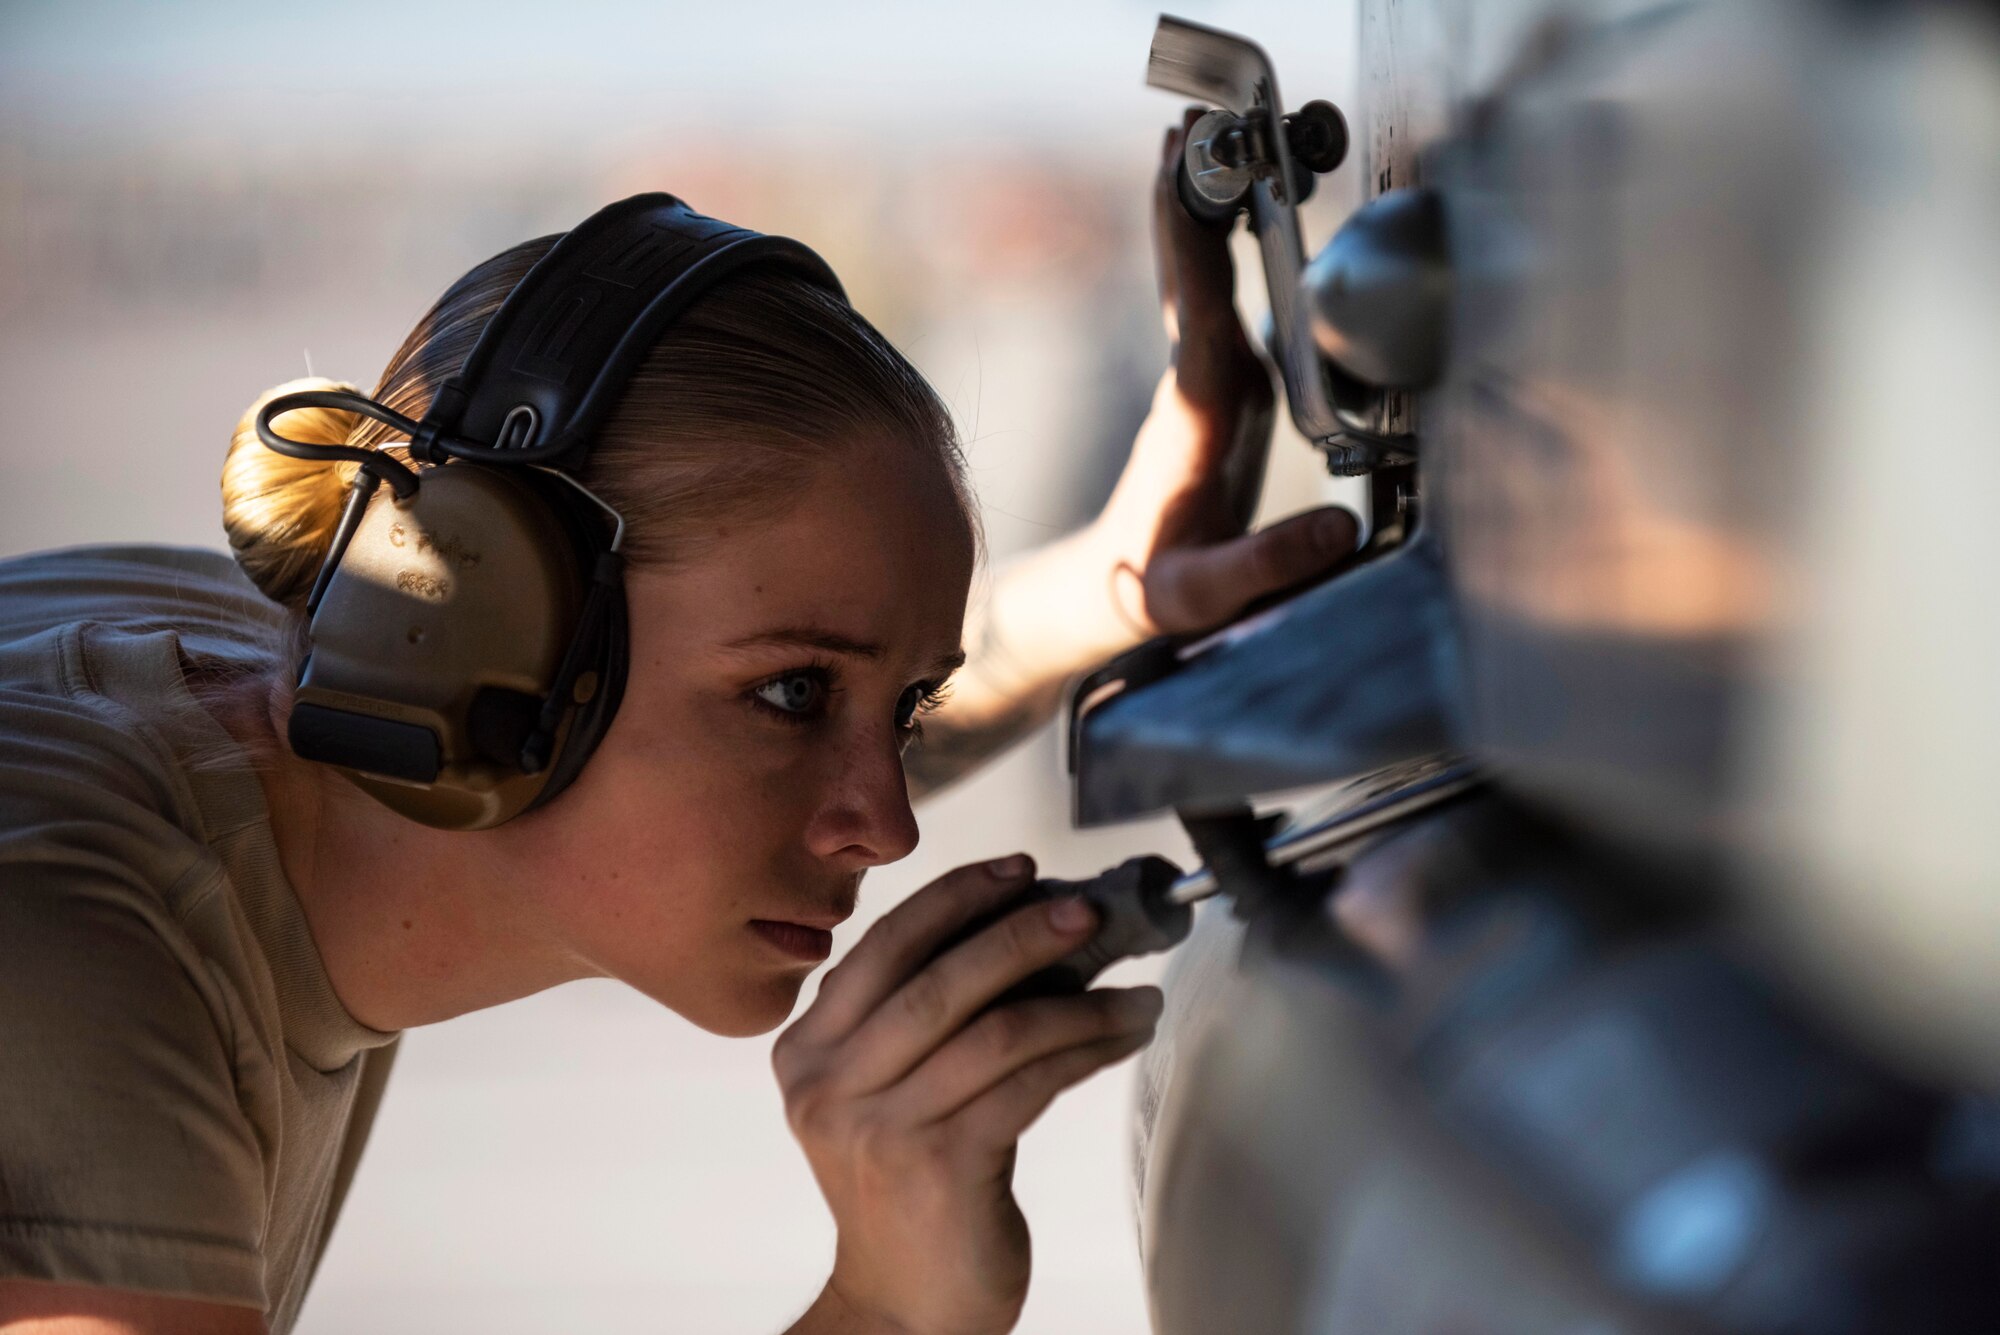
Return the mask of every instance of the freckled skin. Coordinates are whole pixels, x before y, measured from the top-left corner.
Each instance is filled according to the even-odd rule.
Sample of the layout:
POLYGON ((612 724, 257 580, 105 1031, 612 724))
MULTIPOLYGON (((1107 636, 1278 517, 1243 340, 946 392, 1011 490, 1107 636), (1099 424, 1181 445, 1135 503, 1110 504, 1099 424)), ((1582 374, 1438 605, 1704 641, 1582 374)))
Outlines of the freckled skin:
POLYGON ((590 971, 617 977, 711 1031, 737 1036, 767 1031, 785 1020, 812 965, 780 953, 749 926, 751 920, 824 920, 851 912, 865 868, 905 857, 917 840, 900 757, 899 703, 913 684, 936 681, 938 661, 957 652, 975 555, 971 530, 939 465, 901 447, 864 446, 805 481, 799 502, 767 523, 738 526, 731 540, 678 567, 636 570, 628 582, 634 666, 617 719, 576 784, 557 801, 517 822, 526 858, 521 884, 540 888, 543 918, 590 971), (835 680, 822 718, 802 725, 752 701, 757 686, 816 663, 831 667, 835 680), (812 627, 884 650, 875 660, 779 644, 732 650, 725 646, 779 628, 812 627))

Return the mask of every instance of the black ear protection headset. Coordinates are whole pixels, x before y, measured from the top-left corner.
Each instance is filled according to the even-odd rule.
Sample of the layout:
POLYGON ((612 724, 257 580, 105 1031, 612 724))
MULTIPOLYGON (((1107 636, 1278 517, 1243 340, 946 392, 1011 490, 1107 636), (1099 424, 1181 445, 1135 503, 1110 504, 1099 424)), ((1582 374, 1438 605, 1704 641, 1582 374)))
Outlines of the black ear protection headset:
POLYGON ((457 374, 442 385, 421 423, 360 394, 310 390, 271 399, 255 421, 260 441, 285 456, 359 464, 349 499, 307 603, 311 634, 289 724, 289 744, 299 757, 333 765, 387 806, 430 826, 466 830, 490 827, 552 799, 573 780, 610 725, 623 693, 628 662, 622 518, 578 481, 598 432, 639 363, 667 327, 718 281, 751 265, 779 264, 844 300, 843 288, 823 261, 802 243, 749 231, 700 215, 672 195, 637 195, 601 210, 564 236, 510 294, 457 374), (305 406, 349 410, 404 433, 420 472, 375 449, 297 443, 273 429, 282 414, 305 406))

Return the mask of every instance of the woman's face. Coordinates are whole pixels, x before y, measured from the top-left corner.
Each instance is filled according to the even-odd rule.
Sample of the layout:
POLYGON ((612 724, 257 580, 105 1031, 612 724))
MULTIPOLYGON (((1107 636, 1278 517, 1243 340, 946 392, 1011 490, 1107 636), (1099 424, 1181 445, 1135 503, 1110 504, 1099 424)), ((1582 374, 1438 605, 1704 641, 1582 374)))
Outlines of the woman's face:
POLYGON ((871 445, 846 450, 806 483, 803 498, 777 519, 721 529, 705 554, 668 568, 634 570, 628 581, 632 657, 626 693, 612 727, 571 790, 518 825, 550 928, 589 968, 629 983, 707 1030, 734 1036, 768 1031, 788 1017, 804 979, 830 948, 830 929, 853 912, 863 871, 910 854, 918 838, 900 761, 927 704, 955 668, 974 557, 973 535, 941 465, 905 448, 871 445))

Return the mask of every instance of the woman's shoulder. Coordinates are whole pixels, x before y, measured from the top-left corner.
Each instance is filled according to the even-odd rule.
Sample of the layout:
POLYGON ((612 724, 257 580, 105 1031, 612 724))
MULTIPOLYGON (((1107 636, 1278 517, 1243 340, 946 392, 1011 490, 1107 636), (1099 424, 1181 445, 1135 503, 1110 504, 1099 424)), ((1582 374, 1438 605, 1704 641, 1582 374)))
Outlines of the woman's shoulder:
POLYGON ((148 545, 98 545, 39 552, 0 561, 0 647, 34 637, 65 624, 86 623, 131 629, 172 628, 182 636, 190 654, 232 658, 258 652, 285 623, 286 612, 263 597, 227 554, 206 549, 148 545))
MULTIPOLYGON (((223 995, 255 988, 252 954, 232 904, 224 843, 243 824, 262 815, 261 792, 243 756, 206 774, 197 761, 231 740, 188 692, 181 643, 190 631, 168 613, 183 607, 222 626, 228 583, 206 554, 160 549, 99 549, 47 553, 0 563, 0 816, 0 974, 45 976, 42 991, 71 1008, 104 1003, 173 1023, 179 1045, 236 1053, 245 1004, 223 995)), ((34 1022, 0 991, 0 1031, 34 1022)))
MULTIPOLYGON (((177 894, 208 856, 191 784, 144 692, 129 689, 140 675, 130 661, 107 665, 88 623, 60 625, 0 647, 0 872, 8 898, 31 887, 44 899, 69 887, 90 898, 112 893, 172 911, 177 894), (119 681, 104 680, 108 665, 119 681)), ((121 635, 116 649, 151 651, 156 660, 172 661, 171 631, 121 635)))
MULTIPOLYGON (((250 669, 266 658, 279 615, 221 553, 165 547, 90 547, 47 552, 0 562, 0 863, 86 860, 166 896, 211 850, 219 807, 211 790, 226 780, 202 778, 198 761, 230 748, 230 738, 192 699, 183 671, 187 660, 217 660, 250 669)), ((253 807, 255 779, 239 774, 226 790, 253 807)))
POLYGON ((6 801, 85 800, 75 783, 89 784, 132 808, 156 813, 197 838, 204 833, 192 770, 229 767, 233 741, 194 700, 187 670, 193 664, 234 676, 264 669, 288 642, 287 614, 260 594, 226 554, 202 549, 132 545, 71 548, 0 560, 0 826, 19 824, 5 818, 6 801), (37 785, 38 773, 53 783, 37 785))

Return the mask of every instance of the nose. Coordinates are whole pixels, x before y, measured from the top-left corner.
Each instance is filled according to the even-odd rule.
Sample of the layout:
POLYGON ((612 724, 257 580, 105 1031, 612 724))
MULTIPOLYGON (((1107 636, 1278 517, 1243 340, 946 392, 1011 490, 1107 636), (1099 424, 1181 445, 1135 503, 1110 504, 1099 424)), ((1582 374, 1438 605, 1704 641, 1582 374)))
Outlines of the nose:
POLYGON ((893 737, 859 738, 845 751, 807 828, 807 844, 814 854, 851 872, 893 862, 910 855, 920 837, 910 801, 899 747, 893 737))

